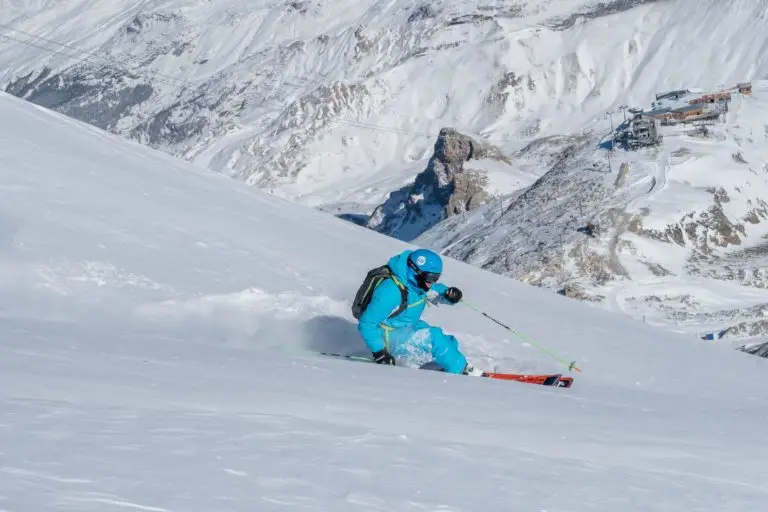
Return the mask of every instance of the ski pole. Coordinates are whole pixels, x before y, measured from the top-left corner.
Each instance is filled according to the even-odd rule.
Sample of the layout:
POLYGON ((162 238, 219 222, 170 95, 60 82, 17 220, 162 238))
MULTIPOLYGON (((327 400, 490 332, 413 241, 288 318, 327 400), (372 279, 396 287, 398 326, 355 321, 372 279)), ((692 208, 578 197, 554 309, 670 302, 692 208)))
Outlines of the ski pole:
POLYGON ((470 303, 464 300, 461 303, 504 328, 511 332, 523 341, 528 343, 554 358, 567 366, 569 371, 574 371, 581 372, 582 370, 576 366, 576 361, 572 361, 569 363, 550 350, 527 337, 521 333, 499 321, 470 303))

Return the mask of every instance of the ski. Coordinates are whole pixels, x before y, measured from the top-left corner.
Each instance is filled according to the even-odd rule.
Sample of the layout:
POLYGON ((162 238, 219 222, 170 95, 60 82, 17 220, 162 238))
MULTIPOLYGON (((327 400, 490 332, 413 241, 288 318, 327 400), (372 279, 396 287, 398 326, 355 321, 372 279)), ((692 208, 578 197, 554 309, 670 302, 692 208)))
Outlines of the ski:
POLYGON ((326 356, 346 359, 348 360, 364 362, 372 363, 374 362, 372 358, 368 356, 359 356, 342 354, 325 352, 321 352, 320 354, 326 356))
MULTIPOLYGON (((565 377, 558 373, 554 374, 519 374, 495 372, 483 372, 482 377, 498 380, 503 380, 514 381, 531 384, 557 387, 570 388, 573 383, 573 377, 565 377)), ((372 357, 364 356, 360 356, 339 354, 335 353, 321 352, 321 355, 345 359, 355 361, 373 363, 372 357)))
POLYGON ((482 376, 493 379, 504 380, 511 380, 526 383, 557 387, 570 388, 573 383, 573 377, 565 377, 560 374, 516 374, 492 372, 484 372, 482 376))

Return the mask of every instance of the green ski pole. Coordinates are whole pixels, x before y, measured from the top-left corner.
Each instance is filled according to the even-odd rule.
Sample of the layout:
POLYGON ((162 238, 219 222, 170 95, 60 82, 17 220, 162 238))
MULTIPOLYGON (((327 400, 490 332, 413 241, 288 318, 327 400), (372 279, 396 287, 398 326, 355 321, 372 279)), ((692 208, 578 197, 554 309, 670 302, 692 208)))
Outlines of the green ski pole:
POLYGON ((494 318, 470 303, 464 300, 461 303, 504 328, 511 332, 523 341, 528 343, 554 358, 568 367, 569 371, 581 372, 582 370, 576 366, 576 361, 568 362, 547 348, 539 344, 512 328, 494 318))

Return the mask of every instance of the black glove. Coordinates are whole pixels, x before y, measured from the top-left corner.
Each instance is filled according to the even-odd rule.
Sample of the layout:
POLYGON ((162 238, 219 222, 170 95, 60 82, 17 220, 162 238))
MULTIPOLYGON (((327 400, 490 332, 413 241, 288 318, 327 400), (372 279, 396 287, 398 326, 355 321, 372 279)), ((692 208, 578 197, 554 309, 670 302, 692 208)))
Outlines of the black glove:
POLYGON ((388 365, 395 366, 395 361, 392 355, 385 349, 378 351, 373 353, 374 362, 377 364, 383 364, 388 365))
POLYGON ((444 294, 445 299, 453 304, 457 303, 462 300, 463 295, 460 289, 455 287, 449 287, 444 294))

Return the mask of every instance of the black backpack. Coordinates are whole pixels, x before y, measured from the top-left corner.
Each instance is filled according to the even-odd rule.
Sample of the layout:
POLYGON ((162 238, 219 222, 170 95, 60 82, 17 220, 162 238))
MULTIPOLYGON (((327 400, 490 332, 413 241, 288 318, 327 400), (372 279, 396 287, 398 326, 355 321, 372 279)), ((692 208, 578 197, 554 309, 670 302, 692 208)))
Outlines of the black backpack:
MULTIPOLYGON (((352 306, 352 314, 358 320, 367 307, 371 299, 374 290, 379 283, 389 278, 393 278, 394 275, 388 265, 385 265, 372 269, 368 272, 363 282, 356 293, 352 306)), ((391 318, 400 314, 407 308, 407 289, 396 280, 395 281, 401 293, 401 302, 397 310, 387 318, 391 318)))

